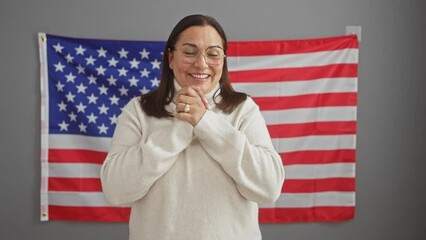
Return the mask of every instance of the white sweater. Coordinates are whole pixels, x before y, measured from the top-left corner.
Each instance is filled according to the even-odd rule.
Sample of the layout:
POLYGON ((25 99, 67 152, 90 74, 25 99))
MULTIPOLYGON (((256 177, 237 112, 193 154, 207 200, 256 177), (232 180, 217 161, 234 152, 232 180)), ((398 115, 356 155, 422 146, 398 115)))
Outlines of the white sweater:
MULTIPOLYGON (((284 171, 280 157, 273 147, 265 123, 257 105, 249 98, 230 114, 225 114, 213 105, 203 116, 195 127, 186 122, 176 119, 149 117, 141 109, 139 98, 134 98, 123 108, 113 138, 110 150, 101 170, 102 187, 108 201, 115 205, 129 204, 132 206, 129 227, 131 240, 260 240, 261 236, 258 221, 258 203, 275 201, 279 197, 284 179, 284 171)), ((165 108, 171 112, 175 112, 175 104, 171 103, 165 108)), ((214 90, 206 96, 211 101, 214 90)))

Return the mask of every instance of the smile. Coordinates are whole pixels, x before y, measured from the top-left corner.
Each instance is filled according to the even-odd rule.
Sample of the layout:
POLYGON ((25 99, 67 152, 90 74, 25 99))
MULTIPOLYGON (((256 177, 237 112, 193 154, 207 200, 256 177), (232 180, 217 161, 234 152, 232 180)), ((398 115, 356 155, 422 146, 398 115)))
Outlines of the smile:
POLYGON ((202 79, 208 78, 210 75, 208 74, 190 74, 192 77, 202 79))

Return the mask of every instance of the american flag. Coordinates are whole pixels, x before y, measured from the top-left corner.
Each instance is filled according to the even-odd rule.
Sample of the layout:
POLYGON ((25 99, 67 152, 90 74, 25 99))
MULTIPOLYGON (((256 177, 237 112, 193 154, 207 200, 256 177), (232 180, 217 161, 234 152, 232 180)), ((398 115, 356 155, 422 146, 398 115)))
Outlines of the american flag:
MULTIPOLYGON (((286 172, 286 178, 280 198, 273 204, 260 205, 259 221, 265 223, 329 221, 341 221, 353 219, 355 209, 355 160, 358 59, 358 42, 355 35, 315 39, 241 42, 230 42, 227 57, 231 80, 235 89, 249 94, 259 106, 266 121, 275 147, 282 157, 286 172)), ((110 206, 103 196, 99 175, 100 167, 107 153, 121 109, 131 98, 150 91, 159 86, 161 63, 165 42, 103 40, 68 38, 39 33, 41 83, 41 220, 116 221, 128 221, 130 210, 128 206, 118 207, 110 206)))

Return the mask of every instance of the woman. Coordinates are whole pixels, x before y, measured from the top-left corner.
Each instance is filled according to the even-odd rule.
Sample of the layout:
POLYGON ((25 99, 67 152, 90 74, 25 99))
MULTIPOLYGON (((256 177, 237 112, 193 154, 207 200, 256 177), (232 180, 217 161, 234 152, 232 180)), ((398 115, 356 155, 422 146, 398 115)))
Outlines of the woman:
POLYGON ((213 18, 201 15, 192 15, 184 18, 175 26, 166 44, 163 60, 161 82, 159 88, 152 92, 130 101, 120 115, 110 150, 101 170, 102 187, 109 202, 116 205, 131 204, 130 229, 130 239, 157 240, 169 239, 178 240, 228 239, 243 240, 256 240, 261 239, 258 221, 258 203, 275 201, 279 197, 284 179, 284 172, 280 157, 273 148, 265 123, 256 104, 246 94, 235 92, 231 86, 226 61, 227 40, 222 28, 213 18))

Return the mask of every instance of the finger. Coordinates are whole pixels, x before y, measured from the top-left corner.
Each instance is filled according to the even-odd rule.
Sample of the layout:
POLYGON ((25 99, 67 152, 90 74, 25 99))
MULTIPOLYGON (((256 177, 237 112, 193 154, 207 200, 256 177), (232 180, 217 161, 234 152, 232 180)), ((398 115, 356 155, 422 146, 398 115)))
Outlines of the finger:
POLYGON ((196 86, 191 86, 192 89, 193 87, 193 89, 198 95, 201 99, 204 105, 207 109, 210 109, 210 106, 207 99, 204 94, 201 88, 196 86))

